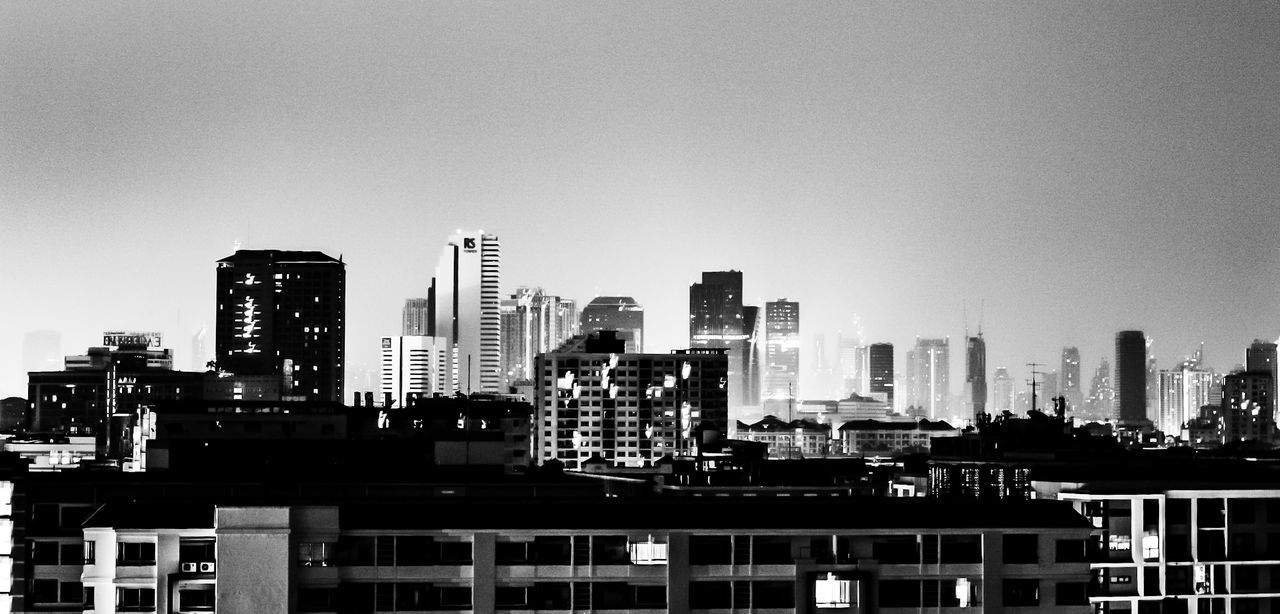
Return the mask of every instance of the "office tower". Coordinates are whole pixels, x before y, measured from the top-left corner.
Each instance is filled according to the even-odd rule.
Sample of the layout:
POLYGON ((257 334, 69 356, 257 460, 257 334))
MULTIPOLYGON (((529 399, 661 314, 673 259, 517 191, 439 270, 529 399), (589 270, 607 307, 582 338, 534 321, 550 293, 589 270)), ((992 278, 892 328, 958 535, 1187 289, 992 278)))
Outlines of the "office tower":
POLYGON ((865 395, 867 391, 863 385, 863 376, 866 369, 866 357, 863 346, 859 345, 858 339, 841 337, 838 342, 839 362, 839 372, 841 383, 841 398, 846 398, 854 394, 860 394, 865 395))
POLYGON ((1214 404, 1214 387, 1217 379, 1212 371, 1204 367, 1197 358, 1191 358, 1181 362, 1176 369, 1161 370, 1158 375, 1159 405, 1156 427, 1167 435, 1175 436, 1179 434, 1187 422, 1197 417, 1201 407, 1214 404))
POLYGON ((28 332, 24 334, 22 350, 23 360, 23 370, 28 371, 52 371, 62 368, 63 355, 61 348, 61 335, 58 331, 46 330, 28 332))
POLYGON ((1088 417, 1094 420, 1115 420, 1115 400, 1116 396, 1112 376, 1111 366, 1104 357, 1094 373, 1091 383, 1089 396, 1086 402, 1088 417))
POLYGON ((1149 353, 1152 340, 1148 339, 1148 354, 1146 362, 1145 381, 1145 417, 1154 424, 1158 422, 1159 418, 1160 399, 1159 380, 1159 372, 1155 357, 1149 353))
POLYGON ((1273 386, 1269 396, 1273 400, 1277 398, 1277 390, 1274 386, 1280 373, 1277 372, 1277 344, 1270 342, 1255 339, 1246 352, 1246 370, 1252 372, 1266 372, 1271 374, 1273 386))
POLYGON ((1000 415, 1007 411, 1012 412, 1014 408, 1014 395, 1015 389, 1013 380, 1005 367, 997 367, 994 373, 991 399, 993 415, 1000 415))
POLYGON ((800 347, 799 326, 799 303, 782 298, 776 301, 766 303, 766 366, 763 396, 767 399, 776 399, 799 398, 798 384, 800 347))
POLYGON ((410 399, 416 397, 428 398, 435 394, 449 396, 455 392, 451 387, 451 348, 447 340, 441 337, 419 336, 386 336, 381 338, 381 371, 380 390, 385 400, 389 394, 396 407, 410 406, 410 399))
POLYGON ((966 352, 966 401, 971 407, 971 415, 976 417, 986 412, 987 397, 986 366, 986 349, 985 342, 980 331, 977 337, 967 337, 966 352))
POLYGON ((1080 361, 1079 350, 1075 347, 1064 347, 1062 351, 1061 366, 1061 389, 1067 403, 1069 411, 1077 412, 1083 409, 1083 395, 1081 390, 1080 361))
POLYGON ((1117 405, 1115 417, 1124 426, 1138 426, 1147 421, 1146 403, 1147 399, 1146 375, 1147 371, 1147 347, 1145 335, 1142 331, 1130 330, 1117 333, 1115 344, 1115 381, 1117 405))
POLYGON ((531 380, 534 376, 534 358, 537 354, 555 350, 578 332, 576 302, 563 300, 557 296, 545 294, 541 288, 520 287, 512 296, 501 300, 500 309, 503 348, 501 369, 503 390, 521 380, 531 380))
POLYGON ((744 342, 742 365, 743 381, 741 404, 745 406, 759 406, 761 401, 761 349, 763 320, 760 307, 756 306, 743 306, 743 332, 746 338, 744 342))
POLYGON ((949 350, 949 338, 925 339, 918 338, 914 353, 917 405, 930 420, 946 419, 950 417, 949 350))
POLYGON ((867 347, 866 352, 867 357, 866 361, 868 376, 867 396, 885 403, 891 407, 895 407, 894 348, 891 343, 876 343, 867 347))
POLYGON ((745 310, 742 300, 742 273, 738 271, 702 272, 701 281, 690 285, 689 292, 689 348, 726 348, 729 362, 729 405, 735 408, 756 403, 749 403, 748 389, 755 387, 748 380, 753 374, 748 372, 747 366, 751 359, 748 349, 749 342, 745 310))
POLYGON ((713 432, 726 434, 728 411, 726 381, 728 366, 727 352, 721 348, 678 350, 668 354, 624 353, 625 343, 608 330, 589 334, 581 351, 567 352, 555 351, 538 355, 535 397, 534 452, 540 463, 556 459, 572 470, 594 455, 615 466, 648 467, 664 456, 685 456, 696 452, 713 432))
POLYGON ((192 336, 191 351, 191 364, 190 369, 193 371, 203 371, 207 369, 208 359, 206 356, 206 345, 207 329, 203 326, 192 336))
POLYGON ((442 251, 428 295, 430 312, 434 315, 430 336, 444 337, 451 346, 453 382, 450 387, 461 392, 501 392, 501 356, 502 350, 499 284, 501 271, 501 248, 497 236, 479 231, 459 231, 448 239, 442 251))
POLYGON ((579 335, 585 335, 606 330, 618 331, 618 337, 624 340, 626 353, 639 353, 643 351, 644 310, 632 297, 618 296, 601 296, 593 299, 581 310, 580 319, 579 335))
POLYGON ((241 250, 217 262, 217 284, 215 350, 218 369, 239 375, 275 375, 281 378, 283 395, 289 398, 328 401, 342 401, 344 378, 345 309, 345 264, 320 252, 275 250, 241 250))
POLYGON ((402 336, 428 336, 433 328, 430 301, 426 298, 410 298, 405 300, 402 312, 402 336))

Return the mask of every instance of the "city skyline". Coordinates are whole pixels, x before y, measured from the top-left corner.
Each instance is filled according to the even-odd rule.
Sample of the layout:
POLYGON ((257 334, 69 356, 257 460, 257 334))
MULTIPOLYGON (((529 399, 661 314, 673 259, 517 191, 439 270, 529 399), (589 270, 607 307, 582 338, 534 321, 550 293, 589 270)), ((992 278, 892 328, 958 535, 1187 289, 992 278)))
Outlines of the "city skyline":
POLYGON ((403 300, 425 294, 438 247, 455 228, 483 228, 504 238, 502 292, 539 285, 584 304, 594 295, 632 296, 647 310, 646 352, 687 345, 687 288, 703 270, 743 270, 746 305, 785 295, 805 305, 804 334, 853 332, 857 313, 869 342, 892 341, 900 353, 917 337, 962 337, 964 304, 984 303, 988 372, 1002 365, 1021 383, 1027 362, 1056 363, 1063 346, 1079 346, 1084 374, 1113 354, 1114 333, 1130 328, 1146 331, 1160 367, 1173 366, 1205 341, 1206 364, 1227 372, 1252 340, 1280 337, 1280 253, 1274 247, 1278 120, 1266 110, 1277 90, 1276 8, 1128 4, 1084 10, 1070 6, 900 7, 892 14, 852 6, 722 13, 701 6, 654 12, 629 4, 583 11, 559 5, 494 12, 481 27, 458 7, 416 7, 395 24, 342 6, 302 12, 262 6, 246 21, 198 4, 190 10, 105 3, 92 6, 6 5, 3 10, 3 73, 12 85, 2 102, 0 201, 10 234, 0 245, 0 279, 25 293, 1 307, 0 395, 26 395, 21 341, 28 331, 57 330, 63 355, 84 351, 105 330, 158 330, 185 366, 193 332, 214 326, 211 263, 235 249, 320 250, 348 262, 347 371, 377 370, 380 337, 398 332, 403 300), (557 266, 568 250, 589 256, 573 269, 557 266), (624 228, 609 211, 635 211, 624 228))

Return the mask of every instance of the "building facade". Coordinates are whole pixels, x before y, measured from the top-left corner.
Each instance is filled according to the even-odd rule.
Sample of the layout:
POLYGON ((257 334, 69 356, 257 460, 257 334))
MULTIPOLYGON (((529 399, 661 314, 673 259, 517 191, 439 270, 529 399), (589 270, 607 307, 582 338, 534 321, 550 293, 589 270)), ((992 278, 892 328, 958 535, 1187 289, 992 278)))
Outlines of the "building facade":
POLYGON ((411 397, 429 397, 435 394, 452 395, 455 391, 451 386, 451 349, 445 338, 425 336, 389 336, 381 338, 381 393, 400 407, 406 406, 411 397))
POLYGON ((579 323, 576 302, 545 294, 541 288, 521 287, 511 296, 501 301, 502 340, 503 344, 502 363, 503 389, 521 380, 532 380, 534 376, 534 359, 537 354, 553 351, 578 333, 579 323))
POLYGON ((217 262, 217 281, 215 359, 219 369, 242 375, 277 375, 281 377, 284 395, 312 400, 335 401, 343 398, 345 330, 345 263, 319 252, 272 250, 241 250, 217 262))
POLYGON ((500 392, 502 387, 501 364, 502 345, 499 284, 501 273, 501 247, 497 236, 479 231, 459 232, 449 237, 439 259, 428 295, 430 310, 434 318, 429 336, 446 338, 452 352, 454 380, 451 387, 462 392, 500 392))
POLYGON ((950 403, 951 398, 949 372, 950 365, 949 350, 949 338, 937 338, 935 339, 917 339, 914 351, 914 405, 923 410, 925 416, 932 420, 942 420, 951 416, 950 403))
POLYGON ((1133 330, 1117 332, 1115 346, 1115 361, 1116 418, 1122 425, 1137 426, 1147 422, 1147 387, 1146 383, 1147 365, 1147 348, 1146 337, 1142 331, 1133 330))
POLYGON ((402 312, 402 327, 401 336, 429 336, 433 326, 430 302, 427 298, 410 298, 405 300, 402 312))
POLYGON ((617 331, 618 335, 624 342, 626 353, 642 353, 644 346, 644 309, 632 297, 618 296, 599 296, 592 299, 581 311, 579 334, 586 335, 607 330, 617 331))
POLYGON ((976 337, 966 337, 966 400, 970 407, 969 415, 976 418, 987 411, 986 349, 985 341, 980 332, 976 337))
POLYGON ((766 348, 764 380, 762 395, 764 399, 783 399, 799 397, 800 339, 800 314, 798 302, 790 301, 783 298, 766 304, 766 348))

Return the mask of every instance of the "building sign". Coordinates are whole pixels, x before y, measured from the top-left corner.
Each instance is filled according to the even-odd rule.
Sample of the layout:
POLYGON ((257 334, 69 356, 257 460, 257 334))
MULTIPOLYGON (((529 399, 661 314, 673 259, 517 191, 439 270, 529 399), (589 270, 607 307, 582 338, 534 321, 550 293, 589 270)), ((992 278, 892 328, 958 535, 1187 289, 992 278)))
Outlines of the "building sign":
POLYGON ((463 240, 463 247, 464 251, 469 253, 473 253, 477 251, 476 238, 472 237, 464 237, 463 240))
POLYGON ((160 332, 135 332, 113 331, 103 333, 103 345, 115 349, 127 345, 140 345, 148 348, 157 349, 162 348, 162 337, 160 332))

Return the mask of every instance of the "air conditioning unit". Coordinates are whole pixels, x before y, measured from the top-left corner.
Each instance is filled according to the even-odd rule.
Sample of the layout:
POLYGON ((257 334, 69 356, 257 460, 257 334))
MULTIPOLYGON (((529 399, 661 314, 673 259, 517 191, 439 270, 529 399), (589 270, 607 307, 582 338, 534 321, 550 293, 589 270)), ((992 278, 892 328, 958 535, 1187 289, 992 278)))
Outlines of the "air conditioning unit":
POLYGON ((215 562, 200 562, 199 565, 199 571, 202 573, 214 573, 216 570, 216 566, 215 562))
POLYGON ((197 572, 198 563, 192 562, 184 562, 180 564, 181 572, 186 573, 193 573, 197 572))

